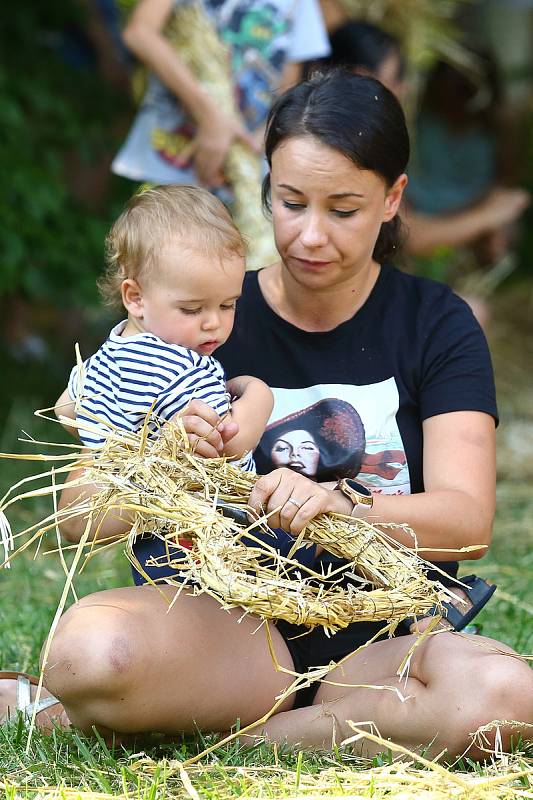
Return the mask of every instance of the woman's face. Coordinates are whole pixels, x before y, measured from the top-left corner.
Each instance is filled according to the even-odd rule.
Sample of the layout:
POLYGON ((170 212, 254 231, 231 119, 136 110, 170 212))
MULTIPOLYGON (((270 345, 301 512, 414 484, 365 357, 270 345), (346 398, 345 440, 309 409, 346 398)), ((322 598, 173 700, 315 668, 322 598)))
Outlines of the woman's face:
POLYGON ((406 175, 400 176, 392 188, 388 189, 383 179, 374 172, 360 169, 340 152, 323 144, 313 137, 303 136, 284 140, 273 153, 271 175, 272 211, 276 244, 284 265, 296 282, 309 288, 321 289, 349 283, 354 277, 365 272, 372 263, 372 254, 382 223, 391 219, 396 213, 406 181, 406 175))
POLYGON ((271 460, 275 467, 288 467, 312 479, 317 474, 320 455, 318 447, 311 433, 305 430, 288 431, 281 437, 275 441, 271 451, 271 460))

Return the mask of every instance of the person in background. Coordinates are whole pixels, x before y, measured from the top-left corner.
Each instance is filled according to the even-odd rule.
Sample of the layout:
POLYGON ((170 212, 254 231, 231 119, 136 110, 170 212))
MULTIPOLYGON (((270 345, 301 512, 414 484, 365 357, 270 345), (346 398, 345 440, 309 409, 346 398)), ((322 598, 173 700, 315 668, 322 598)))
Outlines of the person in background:
MULTIPOLYGON (((504 184, 508 177, 504 168, 504 149, 509 146, 509 138, 503 124, 502 113, 504 98, 497 65, 490 52, 471 49, 472 66, 469 73, 443 61, 437 62, 428 75, 415 123, 415 150, 411 165, 407 199, 414 212, 425 216, 458 214, 485 204, 493 192, 504 192, 509 201, 516 195, 525 201, 527 194, 521 190, 505 189, 504 184)), ((519 204, 509 202, 510 212, 500 217, 498 226, 472 237, 469 244, 476 249, 481 266, 489 265, 501 259, 510 247, 511 241, 508 227, 519 204)))
POLYGON ((361 20, 350 20, 330 32, 329 39, 331 50, 329 56, 321 60, 306 64, 305 71, 308 76, 316 69, 339 68, 347 68, 359 74, 368 75, 377 79, 402 101, 406 90, 406 62, 398 39, 381 28, 371 23, 361 20))
POLYGON ((175 9, 186 4, 186 0, 140 0, 128 21, 123 34, 126 45, 150 71, 146 93, 127 139, 111 166, 117 174, 140 182, 200 184, 211 189, 221 189, 224 185, 223 165, 232 142, 241 141, 257 151, 261 150, 265 121, 274 93, 299 79, 302 62, 326 55, 330 49, 317 0, 276 0, 269 2, 262 0, 202 0, 200 6, 214 23, 220 39, 230 48, 235 91, 240 111, 240 119, 229 117, 200 84, 166 35, 166 27, 175 9))
MULTIPOLYGON (((513 228, 530 202, 529 192, 517 186, 505 186, 499 171, 497 150, 508 142, 501 137, 495 118, 501 101, 494 61, 485 55, 478 58, 480 74, 477 83, 452 66, 439 62, 429 76, 417 124, 414 155, 409 167, 409 182, 401 211, 408 234, 405 244, 406 252, 416 256, 428 256, 438 247, 466 247, 474 252, 481 266, 489 266, 502 259, 512 244, 513 228)), ((399 40, 373 23, 351 20, 330 31, 331 56, 314 64, 313 68, 343 67, 377 78, 402 101, 406 93, 405 62, 399 40)), ((488 322, 488 308, 480 298, 469 296, 468 300, 483 325, 488 322)))

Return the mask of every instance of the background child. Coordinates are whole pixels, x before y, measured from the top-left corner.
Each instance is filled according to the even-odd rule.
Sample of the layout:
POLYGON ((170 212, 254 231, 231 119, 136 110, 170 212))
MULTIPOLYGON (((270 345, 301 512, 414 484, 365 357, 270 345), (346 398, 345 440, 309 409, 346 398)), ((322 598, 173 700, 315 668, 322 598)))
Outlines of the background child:
POLYGON ((259 441, 273 406, 272 392, 262 381, 248 376, 234 378, 226 384, 223 367, 211 354, 229 338, 233 326, 236 302, 241 292, 245 268, 243 240, 223 204, 206 190, 189 186, 166 185, 153 188, 133 197, 111 229, 107 239, 108 271, 100 287, 106 302, 125 307, 128 317, 113 328, 106 342, 83 365, 72 370, 67 388, 56 403, 56 415, 78 420, 91 429, 78 431, 85 446, 100 447, 111 427, 135 432, 143 425, 147 413, 151 410, 150 428, 154 433, 161 424, 171 419, 196 398, 205 401, 221 416, 227 414, 230 421, 237 423, 238 431, 225 446, 224 455, 238 459, 247 454, 240 464, 244 469, 255 469, 250 452, 259 441), (236 398, 230 405, 228 393, 236 398))

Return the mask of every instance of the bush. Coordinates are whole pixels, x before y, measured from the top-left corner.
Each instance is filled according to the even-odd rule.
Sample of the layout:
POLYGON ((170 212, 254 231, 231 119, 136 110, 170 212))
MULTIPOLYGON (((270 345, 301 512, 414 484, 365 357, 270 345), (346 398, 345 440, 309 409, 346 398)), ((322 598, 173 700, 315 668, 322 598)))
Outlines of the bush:
POLYGON ((2 133, 0 149, 0 169, 4 179, 0 187, 0 212, 3 222, 0 232, 0 294, 21 292, 31 299, 52 300, 56 303, 96 301, 95 281, 102 267, 103 239, 116 210, 131 191, 131 184, 113 178, 105 200, 97 212, 89 213, 76 184, 77 168, 96 169, 118 146, 121 136, 113 132, 117 122, 127 112, 129 100, 105 84, 90 60, 90 48, 83 54, 83 11, 71 0, 61 0, 43 5, 37 0, 27 0, 20 4, 11 4, 0 34, 3 64, 0 70, 0 129, 2 133), (72 53, 82 53, 77 64, 73 64, 72 53))

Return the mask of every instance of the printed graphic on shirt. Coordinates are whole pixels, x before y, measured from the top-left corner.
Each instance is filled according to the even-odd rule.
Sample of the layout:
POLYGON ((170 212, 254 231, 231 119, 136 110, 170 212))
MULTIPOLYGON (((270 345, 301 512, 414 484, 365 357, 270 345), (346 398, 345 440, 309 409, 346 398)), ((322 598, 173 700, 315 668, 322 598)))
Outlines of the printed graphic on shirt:
MULTIPOLYGON (((249 129, 254 130, 264 122, 272 101, 272 88, 276 85, 284 63, 289 40, 291 14, 280 12, 280 3, 250 0, 204 0, 204 9, 212 16, 221 39, 229 46, 236 101, 249 129)), ((166 162, 180 169, 191 167, 191 143, 197 129, 185 118, 172 132, 159 127, 152 130, 152 144, 155 150, 166 162)))
POLYGON ((284 465, 318 481, 329 481, 344 477, 354 477, 377 493, 396 494, 410 494, 409 475, 405 451, 396 419, 399 403, 399 396, 394 377, 379 383, 363 386, 332 384, 321 384, 301 389, 272 388, 275 403, 268 425, 255 454, 259 472, 266 472, 284 465))

